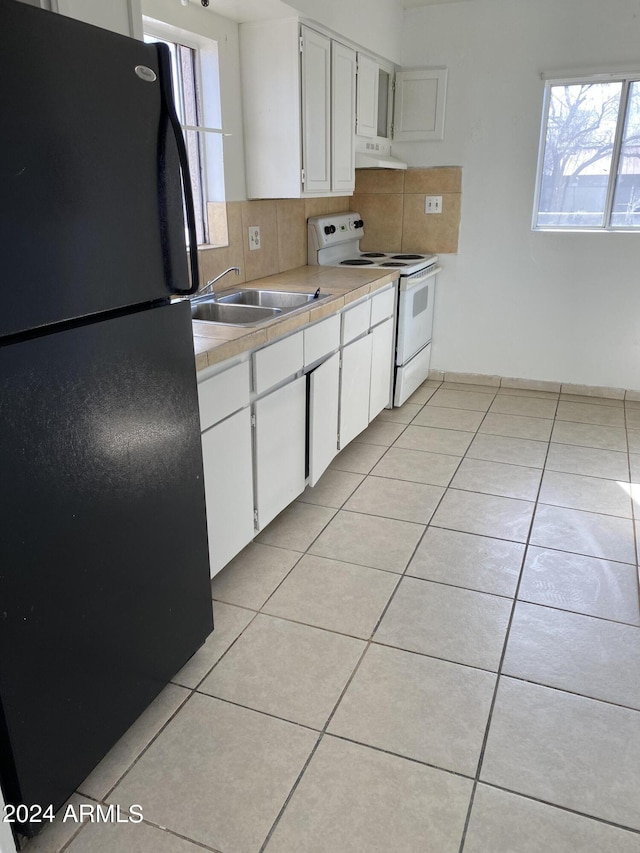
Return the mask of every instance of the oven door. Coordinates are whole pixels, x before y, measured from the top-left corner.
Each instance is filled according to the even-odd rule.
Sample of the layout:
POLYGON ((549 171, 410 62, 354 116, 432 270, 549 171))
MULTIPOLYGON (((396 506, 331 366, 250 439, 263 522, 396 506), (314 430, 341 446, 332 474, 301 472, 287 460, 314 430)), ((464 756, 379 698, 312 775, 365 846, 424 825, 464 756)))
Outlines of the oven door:
POLYGON ((434 265, 423 276, 400 278, 396 357, 396 365, 400 366, 405 364, 431 341, 432 333, 434 301, 436 277, 441 268, 434 265))

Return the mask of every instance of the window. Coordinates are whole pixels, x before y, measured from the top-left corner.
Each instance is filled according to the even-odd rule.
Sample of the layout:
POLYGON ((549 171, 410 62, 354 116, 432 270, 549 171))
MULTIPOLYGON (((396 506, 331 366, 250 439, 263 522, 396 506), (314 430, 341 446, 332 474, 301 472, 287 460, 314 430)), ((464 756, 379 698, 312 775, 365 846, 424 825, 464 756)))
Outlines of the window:
POLYGON ((145 20, 144 42, 161 42, 169 48, 171 57, 174 98, 179 119, 183 129, 189 162, 191 183, 194 201, 198 244, 226 245, 228 241, 224 205, 223 137, 221 117, 217 42, 179 31, 155 21, 145 20))
POLYGON ((546 85, 533 223, 533 229, 640 230, 640 74, 631 76, 601 75, 587 79, 548 81, 546 85))

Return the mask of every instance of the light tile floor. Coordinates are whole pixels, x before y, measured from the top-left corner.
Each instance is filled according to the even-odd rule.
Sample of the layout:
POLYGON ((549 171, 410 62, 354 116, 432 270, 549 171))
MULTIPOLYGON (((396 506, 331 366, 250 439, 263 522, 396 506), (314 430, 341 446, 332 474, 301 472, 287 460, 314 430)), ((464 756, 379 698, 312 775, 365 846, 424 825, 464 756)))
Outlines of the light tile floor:
POLYGON ((316 488, 308 490, 213 580, 216 631, 74 795, 71 803, 141 804, 145 822, 138 824, 56 823, 27 847, 31 853, 107 853, 136 850, 140 853, 377 853, 640 853, 640 630, 636 546, 640 468, 640 403, 428 381, 402 409, 386 411, 337 458, 316 488))

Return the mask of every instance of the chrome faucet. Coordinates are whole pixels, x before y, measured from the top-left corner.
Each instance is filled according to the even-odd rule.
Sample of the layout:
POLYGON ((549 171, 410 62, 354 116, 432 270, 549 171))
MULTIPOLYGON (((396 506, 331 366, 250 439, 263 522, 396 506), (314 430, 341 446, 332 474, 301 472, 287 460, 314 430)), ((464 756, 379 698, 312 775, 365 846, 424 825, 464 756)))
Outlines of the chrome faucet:
POLYGON ((239 267, 230 267, 206 283, 202 290, 197 293, 194 298, 197 298, 206 295, 216 296, 213 291, 213 286, 223 277, 230 272, 234 271, 238 276, 241 271, 239 267))

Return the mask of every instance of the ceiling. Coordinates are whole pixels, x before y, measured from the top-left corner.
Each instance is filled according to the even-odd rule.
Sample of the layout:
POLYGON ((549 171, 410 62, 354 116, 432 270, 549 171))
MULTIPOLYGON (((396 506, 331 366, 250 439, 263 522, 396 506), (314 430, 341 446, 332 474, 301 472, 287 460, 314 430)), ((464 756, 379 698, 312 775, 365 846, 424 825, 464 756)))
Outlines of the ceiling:
POLYGON ((238 22, 256 21, 292 15, 297 15, 296 10, 280 0, 211 0, 211 8, 218 14, 238 22))
MULTIPOLYGON (((281 0, 210 0, 212 10, 223 16, 239 22, 261 20, 299 14, 295 8, 295 0, 291 0, 293 5, 289 5, 281 0)), ((461 2, 463 0, 397 0, 403 9, 407 9, 444 3, 461 2)), ((190 0, 190 2, 197 2, 197 0, 190 0)))

